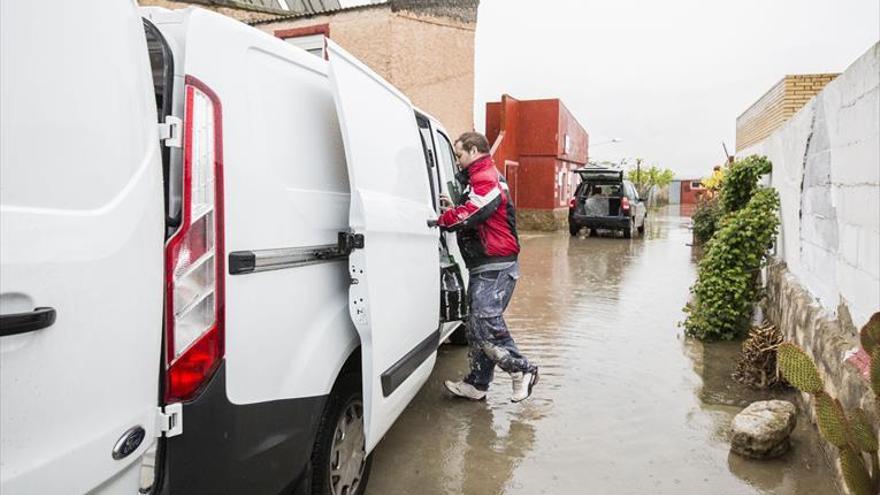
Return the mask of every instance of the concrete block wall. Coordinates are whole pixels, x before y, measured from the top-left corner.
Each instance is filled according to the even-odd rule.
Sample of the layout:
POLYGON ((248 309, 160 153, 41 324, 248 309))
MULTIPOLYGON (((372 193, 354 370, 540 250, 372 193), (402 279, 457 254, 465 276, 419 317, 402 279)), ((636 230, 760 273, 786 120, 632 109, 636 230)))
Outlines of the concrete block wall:
POLYGON ((831 73, 815 74, 787 75, 769 90, 750 107, 737 118, 736 125, 736 147, 737 151, 744 149, 757 143, 766 138, 783 124, 838 75, 831 73))
POLYGON ((880 306, 880 42, 869 50, 798 112, 783 126, 766 139, 736 153, 740 157, 752 154, 766 155, 774 164, 770 183, 780 192, 782 221, 777 246, 777 255, 826 310, 834 314, 841 303, 848 307, 856 326, 861 326, 880 306))

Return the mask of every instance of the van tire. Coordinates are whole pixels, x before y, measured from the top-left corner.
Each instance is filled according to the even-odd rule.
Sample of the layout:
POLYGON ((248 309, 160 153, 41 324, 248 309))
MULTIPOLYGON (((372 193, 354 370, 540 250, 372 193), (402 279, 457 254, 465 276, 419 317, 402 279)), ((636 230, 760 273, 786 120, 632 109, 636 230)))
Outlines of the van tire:
MULTIPOLYGON (((361 424, 362 432, 364 427, 363 420, 363 400, 360 375, 356 373, 350 372, 341 376, 329 396, 322 415, 317 432, 311 460, 311 495, 332 495, 331 482, 331 456, 338 423, 345 413, 351 408, 356 408, 360 403, 361 424)), ((363 471, 355 491, 351 492, 352 495, 361 495, 365 492, 369 477, 372 463, 372 455, 365 456, 363 471)))
POLYGON ((462 323, 458 328, 449 335, 448 339, 450 344, 457 345, 468 345, 467 336, 467 332, 466 323, 462 323))

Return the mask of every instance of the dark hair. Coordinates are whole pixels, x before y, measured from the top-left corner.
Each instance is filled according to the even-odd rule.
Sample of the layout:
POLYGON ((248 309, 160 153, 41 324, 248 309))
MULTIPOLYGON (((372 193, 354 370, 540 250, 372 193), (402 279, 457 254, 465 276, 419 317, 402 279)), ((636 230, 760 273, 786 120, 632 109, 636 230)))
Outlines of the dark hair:
POLYGON ((472 148, 476 148, 479 153, 490 153, 490 147, 487 139, 483 134, 476 132, 464 132, 456 141, 456 143, 461 143, 462 147, 465 151, 469 151, 472 148))

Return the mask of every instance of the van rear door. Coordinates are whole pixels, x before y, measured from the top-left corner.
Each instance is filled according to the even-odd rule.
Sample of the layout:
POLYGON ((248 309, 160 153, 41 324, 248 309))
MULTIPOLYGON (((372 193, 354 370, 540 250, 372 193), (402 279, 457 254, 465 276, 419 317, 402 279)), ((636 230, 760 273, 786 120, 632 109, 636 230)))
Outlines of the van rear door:
POLYGON ((351 187, 350 223, 353 245, 358 246, 350 255, 350 312, 362 342, 367 452, 371 450, 406 406, 430 374, 439 340, 439 234, 427 222, 437 216, 432 206, 425 161, 413 107, 404 95, 340 47, 328 41, 330 72, 345 149, 351 187))
POLYGON ((0 248, 0 490, 4 494, 137 493, 139 482, 139 461, 156 436, 158 390, 163 302, 163 188, 156 111, 143 26, 133 2, 89 2, 5 0, 0 3, 0 248))

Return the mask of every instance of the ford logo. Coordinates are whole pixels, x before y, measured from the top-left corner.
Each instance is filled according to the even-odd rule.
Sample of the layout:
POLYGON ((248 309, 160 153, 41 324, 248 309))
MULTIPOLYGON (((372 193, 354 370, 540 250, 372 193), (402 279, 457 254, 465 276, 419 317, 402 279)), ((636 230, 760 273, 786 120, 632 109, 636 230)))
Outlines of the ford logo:
POLYGON ((126 431, 116 443, 113 449, 112 454, 113 459, 118 460, 125 458, 137 449, 141 444, 145 437, 146 433, 143 427, 139 426, 135 426, 126 431))

